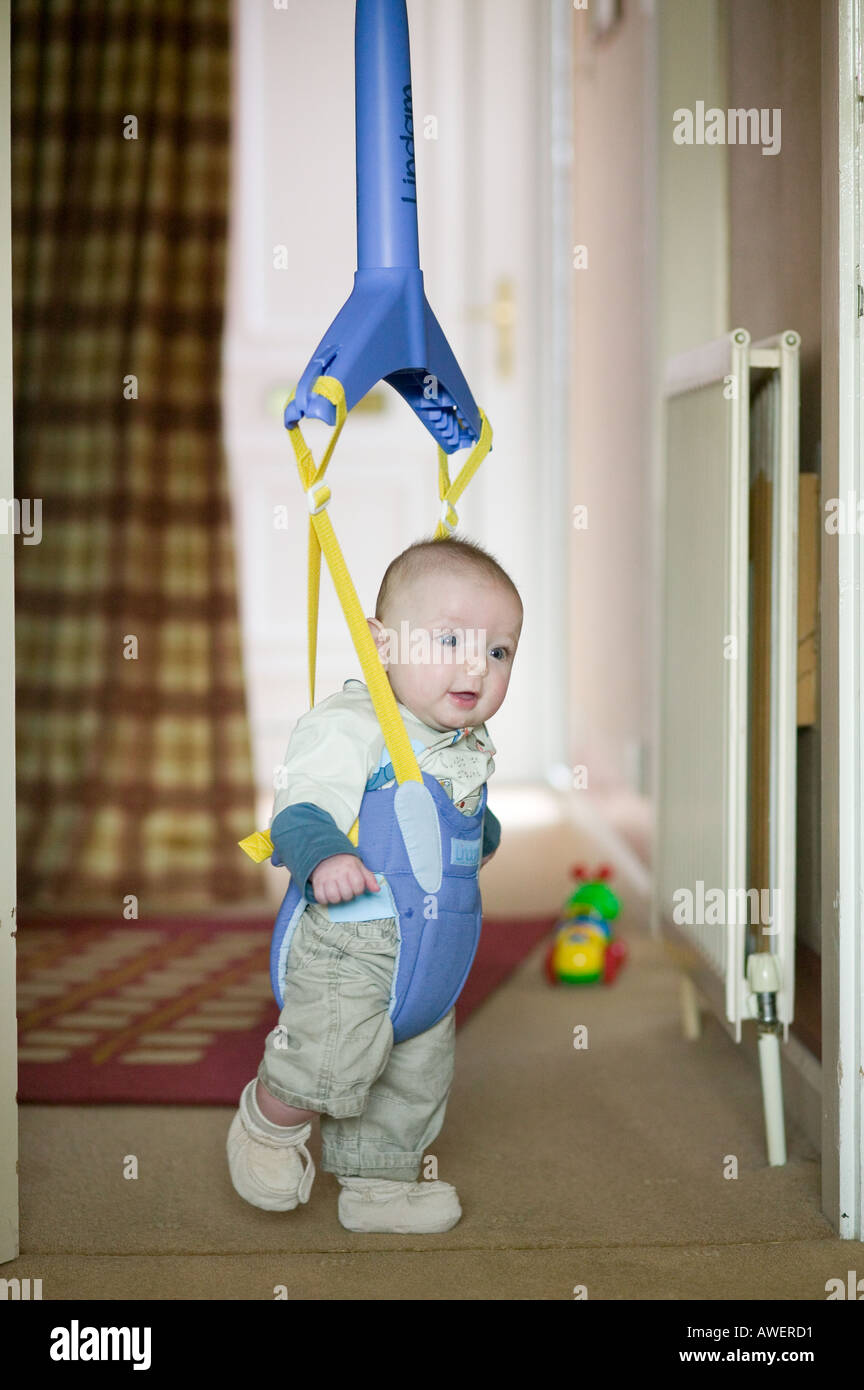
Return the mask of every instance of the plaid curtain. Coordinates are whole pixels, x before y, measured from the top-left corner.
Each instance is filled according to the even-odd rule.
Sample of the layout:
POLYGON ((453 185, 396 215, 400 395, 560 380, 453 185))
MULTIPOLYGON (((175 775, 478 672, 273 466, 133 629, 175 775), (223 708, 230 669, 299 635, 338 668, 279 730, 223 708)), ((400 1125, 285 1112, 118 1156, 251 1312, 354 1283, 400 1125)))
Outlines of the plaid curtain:
POLYGON ((235 842, 255 827, 253 783, 242 677, 231 525, 220 425, 220 365, 228 201, 230 0, 14 0, 12 7, 12 173, 16 494, 31 522, 41 508, 41 543, 16 542, 19 881, 21 909, 121 911, 127 894, 138 896, 141 910, 197 910, 263 898, 262 880, 235 842))

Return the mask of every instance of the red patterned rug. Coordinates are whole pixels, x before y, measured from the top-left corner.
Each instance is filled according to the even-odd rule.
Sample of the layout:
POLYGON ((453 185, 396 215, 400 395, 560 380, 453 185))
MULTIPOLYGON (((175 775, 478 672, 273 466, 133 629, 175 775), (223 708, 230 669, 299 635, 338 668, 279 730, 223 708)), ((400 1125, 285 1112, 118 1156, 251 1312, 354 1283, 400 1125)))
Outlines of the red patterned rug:
MULTIPOLYGON (((246 1082, 257 1072, 265 1037, 279 1019, 269 981, 269 947, 273 920, 217 923, 187 919, 154 919, 150 925, 87 920, 18 926, 19 1101, 44 1103, 235 1104, 246 1082)), ((475 963, 456 1010, 457 1027, 483 1002, 552 928, 554 919, 529 922, 485 922, 475 963)))

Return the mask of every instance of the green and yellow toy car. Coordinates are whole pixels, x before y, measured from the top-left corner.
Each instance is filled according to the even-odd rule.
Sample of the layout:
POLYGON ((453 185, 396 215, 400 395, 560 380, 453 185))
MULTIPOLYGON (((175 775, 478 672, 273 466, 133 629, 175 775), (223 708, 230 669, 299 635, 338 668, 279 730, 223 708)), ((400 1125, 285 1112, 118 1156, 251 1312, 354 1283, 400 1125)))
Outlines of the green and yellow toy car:
POLYGON ((611 924, 620 912, 620 902, 605 883, 612 873, 608 866, 600 866, 593 876, 580 866, 574 866, 571 873, 581 884, 568 900, 545 958, 545 971, 550 983, 583 984, 601 981, 611 985, 628 956, 624 942, 614 937, 611 924))

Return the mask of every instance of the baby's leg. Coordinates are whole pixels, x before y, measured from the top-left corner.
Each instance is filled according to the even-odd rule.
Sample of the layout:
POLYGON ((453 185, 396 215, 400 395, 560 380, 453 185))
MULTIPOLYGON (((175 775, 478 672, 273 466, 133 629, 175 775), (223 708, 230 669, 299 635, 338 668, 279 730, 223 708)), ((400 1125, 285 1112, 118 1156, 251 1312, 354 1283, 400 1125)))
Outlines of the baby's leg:
POLYGON ((424 1152, 441 1131, 454 1073, 455 1009, 451 1008, 447 1015, 429 1030, 393 1047, 386 1066, 369 1091, 366 1106, 361 1114, 339 1119, 323 1113, 321 1121, 322 1168, 341 1177, 390 1179, 409 1183, 419 1180, 424 1152))
POLYGON ((268 1035, 255 1089, 256 1102, 264 1118, 276 1126, 291 1127, 309 1122, 316 1114, 356 1115, 362 1111, 368 1090, 386 1064, 393 1043, 388 1010, 397 943, 395 922, 393 918, 354 923, 331 920, 320 906, 309 904, 299 920, 291 945, 283 985, 283 1006, 277 1027, 268 1035))
POLYGON ((306 1146, 312 1128, 308 1121, 292 1122, 289 1117, 314 1115, 314 1111, 296 1110, 271 1096, 254 1078, 245 1087, 228 1135, 227 1146, 229 1169, 235 1190, 249 1203, 265 1210, 288 1211, 308 1201, 315 1174, 314 1161, 306 1146), (278 1106, 282 1113, 277 1122, 259 1105, 257 1095, 263 1091, 267 1112, 278 1106))
POLYGON ((313 1119, 317 1112, 313 1110, 300 1109, 286 1104, 269 1093, 258 1079, 255 1095, 258 1107, 264 1117, 275 1124, 283 1126, 297 1126, 313 1119))
POLYGON ((450 1230, 461 1218, 462 1210, 455 1187, 437 1179, 435 1168, 419 1177, 424 1152, 441 1130, 453 1075, 455 1011, 452 1007, 444 1018, 426 1032, 393 1046, 387 1066, 370 1091, 366 1108, 360 1116, 337 1120, 322 1114, 323 1169, 336 1173, 341 1187, 338 1212, 341 1225, 351 1231, 431 1234, 450 1230))

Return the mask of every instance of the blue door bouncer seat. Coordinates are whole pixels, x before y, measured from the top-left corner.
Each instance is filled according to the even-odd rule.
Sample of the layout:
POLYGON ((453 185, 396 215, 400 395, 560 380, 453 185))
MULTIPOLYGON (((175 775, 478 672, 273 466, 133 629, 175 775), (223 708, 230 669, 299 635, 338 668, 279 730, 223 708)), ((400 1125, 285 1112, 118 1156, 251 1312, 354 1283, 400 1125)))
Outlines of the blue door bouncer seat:
MULTIPOLYGON (((396 1044, 426 1031, 446 1015, 459 996, 474 960, 481 929, 481 898, 478 877, 487 794, 485 784, 477 811, 469 816, 458 810, 435 778, 423 772, 423 785, 435 804, 436 822, 431 825, 413 793, 424 791, 416 781, 365 792, 359 814, 358 851, 363 863, 378 877, 380 893, 366 892, 347 902, 319 905, 335 920, 368 920, 394 915, 397 922, 398 943, 389 1010, 396 1044)), ((271 980, 277 1004, 283 1006, 283 985, 293 933, 308 900, 293 879, 276 918, 271 950, 271 980)))

